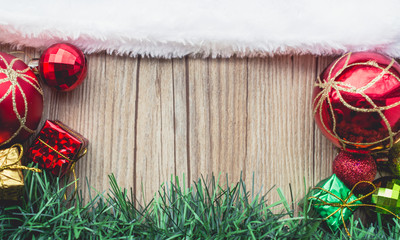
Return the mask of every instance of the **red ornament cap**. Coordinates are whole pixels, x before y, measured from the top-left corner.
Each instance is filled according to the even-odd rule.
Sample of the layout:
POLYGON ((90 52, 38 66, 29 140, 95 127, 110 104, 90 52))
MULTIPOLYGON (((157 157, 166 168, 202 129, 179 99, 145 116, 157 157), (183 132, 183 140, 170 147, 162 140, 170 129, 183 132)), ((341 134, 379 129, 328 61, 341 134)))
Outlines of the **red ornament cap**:
POLYGON ((400 65, 394 60, 378 53, 366 52, 349 53, 336 60, 325 69, 318 80, 314 89, 314 115, 317 124, 325 136, 337 146, 347 151, 357 153, 368 153, 388 149, 399 139, 400 133, 400 65))
POLYGON ((87 61, 82 51, 73 45, 66 43, 61 43, 57 44, 54 44, 44 51, 40 58, 39 63, 39 72, 42 79, 47 85, 60 91, 69 91, 74 89, 83 82, 86 77, 87 73, 87 61))
POLYGON ((27 65, 21 60, 11 55, 1 52, 0 53, 0 146, 9 145, 13 143, 25 141, 36 129, 41 119, 43 108, 43 93, 40 84, 35 75, 27 65))

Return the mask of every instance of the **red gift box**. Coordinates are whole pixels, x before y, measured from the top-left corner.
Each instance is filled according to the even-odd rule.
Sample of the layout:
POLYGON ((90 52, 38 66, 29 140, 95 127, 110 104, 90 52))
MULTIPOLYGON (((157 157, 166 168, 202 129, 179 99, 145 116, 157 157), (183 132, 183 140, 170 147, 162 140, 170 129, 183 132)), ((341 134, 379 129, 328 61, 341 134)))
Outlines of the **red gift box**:
POLYGON ((49 170, 56 176, 63 176, 79 158, 86 154, 87 150, 88 140, 59 121, 53 121, 47 120, 28 151, 28 156, 33 162, 38 163, 41 168, 49 170))

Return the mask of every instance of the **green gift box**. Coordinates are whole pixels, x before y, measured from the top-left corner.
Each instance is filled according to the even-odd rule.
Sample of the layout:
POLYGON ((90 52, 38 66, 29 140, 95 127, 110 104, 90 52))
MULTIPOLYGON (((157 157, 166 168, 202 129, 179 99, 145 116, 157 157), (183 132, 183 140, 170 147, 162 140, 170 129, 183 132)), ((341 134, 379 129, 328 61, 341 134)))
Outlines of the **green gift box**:
POLYGON ((312 206, 316 212, 318 212, 321 217, 325 218, 328 225, 332 231, 336 231, 343 223, 345 221, 347 221, 361 202, 357 200, 358 198, 352 194, 351 190, 334 174, 332 176, 318 183, 315 188, 312 189, 308 199, 309 199, 312 206))
POLYGON ((372 203, 377 204, 375 205, 383 208, 383 209, 376 207, 376 211, 381 213, 388 214, 394 213, 395 214, 400 214, 400 198, 399 200, 400 192, 400 180, 398 179, 393 179, 392 181, 387 183, 386 187, 382 187, 378 188, 372 196, 371 201, 372 203), (389 211, 385 211, 384 209, 388 210, 389 211))

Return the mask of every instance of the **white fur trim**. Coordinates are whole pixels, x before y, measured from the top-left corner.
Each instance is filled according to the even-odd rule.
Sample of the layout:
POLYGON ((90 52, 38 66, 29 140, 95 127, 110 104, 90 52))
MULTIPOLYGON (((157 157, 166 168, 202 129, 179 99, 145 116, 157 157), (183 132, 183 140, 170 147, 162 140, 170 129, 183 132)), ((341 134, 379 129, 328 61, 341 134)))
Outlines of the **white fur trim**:
POLYGON ((219 56, 228 57, 233 55, 246 56, 284 54, 339 54, 350 51, 372 50, 387 54, 393 57, 400 57, 400 0, 379 1, 375 0, 261 0, 102 0, 31 1, 20 0, 7 0, 0 4, 0 42, 19 46, 26 46, 44 49, 53 43, 66 41, 75 44, 87 53, 91 53, 105 50, 109 53, 152 56, 157 57, 180 57, 190 54, 199 54, 203 56, 219 56))

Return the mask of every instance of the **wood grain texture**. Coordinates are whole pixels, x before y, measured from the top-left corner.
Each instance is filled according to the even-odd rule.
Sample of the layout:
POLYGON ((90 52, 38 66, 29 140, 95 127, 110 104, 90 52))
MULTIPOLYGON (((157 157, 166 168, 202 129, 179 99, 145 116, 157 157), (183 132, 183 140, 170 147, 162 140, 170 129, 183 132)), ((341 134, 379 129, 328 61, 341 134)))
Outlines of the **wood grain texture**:
MULTIPOLYGON (((322 133, 315 124, 314 127, 314 171, 312 184, 316 184, 322 179, 326 178, 332 174, 332 163, 334 159, 338 152, 336 148, 322 133)), ((316 77, 336 58, 332 57, 327 57, 321 58, 321 57, 317 59, 317 63, 315 69, 316 73, 316 77)))
MULTIPOLYGON (((255 188, 265 192, 275 185, 281 187, 285 193, 289 192, 289 182, 292 186, 294 196, 297 200, 304 195, 304 177, 308 183, 313 174, 313 124, 311 110, 311 95, 314 76, 315 59, 310 56, 295 57, 287 56, 278 56, 280 57, 252 59, 249 62, 249 93, 248 100, 249 112, 247 158, 248 166, 246 176, 254 176, 255 188)), ((277 200, 273 196, 272 200, 277 200)))
POLYGON ((146 199, 150 199, 158 189, 162 182, 168 180, 170 175, 175 174, 174 147, 174 115, 173 92, 173 83, 172 62, 167 60, 153 59, 149 59, 145 58, 140 60, 139 75, 139 79, 137 119, 137 137, 136 170, 136 189, 140 189, 143 193, 146 199))
MULTIPOLYGON (((331 164, 336 152, 332 144, 324 138, 314 123, 312 113, 312 91, 315 78, 333 59, 332 57, 298 56, 282 56, 258 58, 202 59, 198 58, 166 59, 121 57, 99 53, 88 56, 89 64, 88 78, 76 90, 66 93, 55 92, 44 85, 45 103, 42 123, 46 119, 59 119, 85 136, 90 140, 89 152, 76 166, 81 185, 85 185, 83 180, 87 178, 92 187, 101 193, 109 188, 107 175, 114 173, 121 187, 131 188, 141 202, 150 200, 163 182, 168 181, 174 176, 185 177, 188 184, 202 176, 221 175, 224 180, 227 173, 231 183, 242 177, 250 187, 254 183, 255 190, 265 194, 274 185, 281 187, 288 197, 291 183, 294 199, 299 200, 304 194, 304 180, 309 187, 331 173, 331 164)), ((25 49, 18 56, 26 61, 41 54, 34 49, 25 49)), ((279 200, 273 191, 269 201, 279 200)), ((2 51, 11 52, 9 46, 2 46, 2 51)), ((88 188, 83 188, 84 195, 89 196, 88 188)))
POLYGON ((189 139, 189 147, 190 174, 192 181, 202 176, 205 178, 213 173, 216 175, 222 174, 224 180, 228 172, 230 181, 237 181, 246 165, 246 147, 247 106, 246 102, 247 98, 247 59, 189 59, 188 67, 189 101, 189 106, 188 110, 189 118, 188 131, 189 139))

